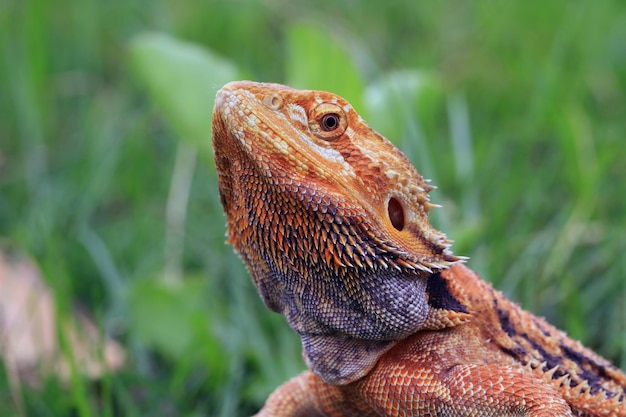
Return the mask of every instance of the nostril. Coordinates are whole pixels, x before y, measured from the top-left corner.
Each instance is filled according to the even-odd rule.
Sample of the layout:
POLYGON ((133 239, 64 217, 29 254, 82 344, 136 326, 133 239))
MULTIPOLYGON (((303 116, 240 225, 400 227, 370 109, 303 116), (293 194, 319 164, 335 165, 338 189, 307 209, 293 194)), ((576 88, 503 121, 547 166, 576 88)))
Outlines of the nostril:
POLYGON ((263 99, 262 101, 264 105, 272 110, 280 110, 282 107, 283 103, 283 99, 279 96, 275 94, 270 94, 272 95, 266 95, 263 99))
POLYGON ((393 226, 396 230, 401 231, 404 227, 405 223, 405 219, 404 210, 399 200, 391 196, 388 203, 388 212, 389 218, 393 226))

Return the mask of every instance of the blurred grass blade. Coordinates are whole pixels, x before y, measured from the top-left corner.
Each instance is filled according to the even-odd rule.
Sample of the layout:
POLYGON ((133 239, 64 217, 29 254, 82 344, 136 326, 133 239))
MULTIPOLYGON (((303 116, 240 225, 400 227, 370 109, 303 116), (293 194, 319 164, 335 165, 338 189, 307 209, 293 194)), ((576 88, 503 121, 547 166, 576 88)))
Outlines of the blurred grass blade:
POLYGON ((362 109, 361 104, 361 96, 364 86, 364 82, 360 73, 354 62, 347 42, 340 42, 339 37, 334 37, 322 25, 306 24, 292 25, 286 33, 288 49, 288 53, 286 65, 287 84, 297 88, 331 91, 346 98, 358 111, 362 109))
POLYGON ((200 148, 205 154, 212 155, 210 148, 211 118, 215 93, 224 84, 238 78, 238 71, 233 64, 196 45, 181 41, 164 34, 154 33, 146 33, 137 36, 130 42, 130 55, 136 74, 146 87, 151 97, 157 104, 166 119, 181 138, 200 148))
POLYGON ((416 118, 420 125, 424 123, 431 123, 438 109, 442 108, 445 98, 443 90, 437 77, 433 74, 415 70, 399 70, 386 73, 375 82, 368 86, 364 93, 365 118, 372 127, 379 131, 397 144, 405 136, 411 136, 411 126, 416 124, 416 118))

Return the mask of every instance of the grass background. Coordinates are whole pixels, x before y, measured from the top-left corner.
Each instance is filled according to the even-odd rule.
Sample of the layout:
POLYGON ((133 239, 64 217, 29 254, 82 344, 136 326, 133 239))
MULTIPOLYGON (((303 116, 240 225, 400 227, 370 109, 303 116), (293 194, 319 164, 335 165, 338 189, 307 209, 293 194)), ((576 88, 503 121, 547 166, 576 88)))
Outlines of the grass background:
POLYGON ((621 1, 573 2, 432 2, 286 1, 169 1, 3 0, 0 4, 0 236, 36 259, 62 308, 79 304, 128 349, 130 359, 124 370, 95 382, 77 379, 67 386, 49 377, 37 388, 23 387, 23 408, 18 410, 4 371, 0 370, 0 414, 50 416, 225 416, 253 414, 271 390, 303 368, 298 340, 279 317, 265 310, 237 256, 224 243, 224 226, 209 146, 211 100, 226 75, 330 90, 343 94, 378 128, 408 154, 420 172, 439 186, 432 199, 445 207, 433 214, 433 222, 455 240, 454 253, 471 256, 469 265, 526 308, 536 312, 626 369, 626 150, 626 8, 621 1), (163 32, 168 53, 150 55, 144 32, 163 32), (391 87, 400 80, 405 94, 391 87), (162 68, 168 77, 154 76, 162 68))

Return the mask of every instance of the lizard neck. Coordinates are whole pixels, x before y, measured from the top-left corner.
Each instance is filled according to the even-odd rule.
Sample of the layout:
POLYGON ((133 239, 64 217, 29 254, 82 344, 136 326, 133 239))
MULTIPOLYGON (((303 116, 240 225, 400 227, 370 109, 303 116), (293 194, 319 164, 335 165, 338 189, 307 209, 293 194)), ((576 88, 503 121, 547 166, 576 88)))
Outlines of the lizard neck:
POLYGON ((350 383, 366 375, 375 365, 380 357, 398 341, 420 330, 429 316, 429 306, 425 295, 428 277, 419 276, 413 271, 401 271, 394 268, 380 271, 359 270, 354 267, 344 267, 337 271, 324 268, 310 268, 302 272, 297 266, 288 271, 281 270, 270 258, 259 268, 263 273, 252 272, 261 296, 270 308, 284 315, 288 323, 301 337, 304 358, 309 368, 328 382, 337 385, 350 383))

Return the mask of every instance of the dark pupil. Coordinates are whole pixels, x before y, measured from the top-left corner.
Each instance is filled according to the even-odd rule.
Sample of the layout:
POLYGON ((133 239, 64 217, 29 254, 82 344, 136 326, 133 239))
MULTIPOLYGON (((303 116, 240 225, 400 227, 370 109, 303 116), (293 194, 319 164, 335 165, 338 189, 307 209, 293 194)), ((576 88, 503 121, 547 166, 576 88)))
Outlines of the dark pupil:
POLYGON ((325 131, 330 131, 334 130, 338 127, 339 123, 339 116, 336 114, 332 113, 330 114, 324 115, 322 119, 321 120, 321 128, 325 131))

